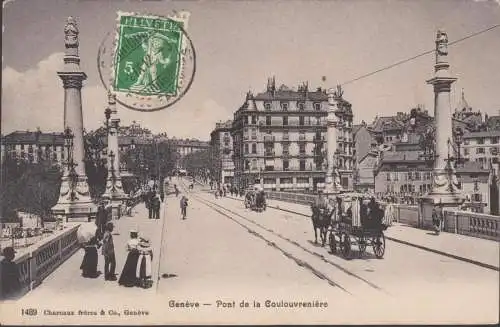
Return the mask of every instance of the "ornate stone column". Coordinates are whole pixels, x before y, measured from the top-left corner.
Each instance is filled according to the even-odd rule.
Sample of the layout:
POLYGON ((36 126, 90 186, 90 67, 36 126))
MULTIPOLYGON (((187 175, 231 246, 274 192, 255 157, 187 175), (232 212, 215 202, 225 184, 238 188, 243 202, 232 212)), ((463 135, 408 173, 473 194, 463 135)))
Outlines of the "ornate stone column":
MULTIPOLYGON (((337 194, 341 192, 342 188, 336 160, 338 149, 337 143, 338 133, 337 126, 339 121, 336 114, 338 107, 338 99, 342 95, 329 88, 328 93, 328 102, 329 104, 327 120, 327 169, 325 181, 325 193, 330 194, 337 194)), ((338 91, 341 92, 340 87, 338 87, 338 91)))
POLYGON ((71 143, 66 154, 68 163, 63 175, 59 201, 52 209, 54 214, 66 216, 66 220, 86 220, 95 215, 97 207, 91 201, 84 164, 85 153, 83 133, 83 117, 81 95, 81 90, 83 82, 87 76, 80 68, 80 58, 78 53, 79 41, 78 37, 79 31, 75 19, 70 16, 67 20, 64 30, 65 36, 65 45, 64 70, 57 73, 63 82, 64 92, 64 128, 68 135, 71 135, 71 143))
POLYGON ((107 149, 108 159, 108 174, 105 193, 102 197, 111 201, 112 215, 115 220, 121 216, 121 209, 123 200, 127 199, 128 196, 124 193, 120 173, 120 157, 118 141, 118 132, 120 119, 117 118, 116 101, 116 97, 114 93, 108 92, 108 108, 106 114, 110 118, 106 117, 108 130, 108 145, 107 149))
POLYGON ((422 198, 422 210, 424 225, 430 225, 431 221, 432 210, 434 206, 439 206, 452 208, 456 208, 464 202, 465 198, 458 187, 458 183, 452 161, 454 156, 453 150, 452 129, 452 117, 450 113, 450 96, 451 86, 457 79, 450 76, 448 58, 448 41, 447 34, 443 31, 439 30, 437 33, 436 44, 435 71, 434 77, 426 82, 434 87, 434 114, 436 131, 435 136, 435 152, 432 189, 431 192, 422 198))

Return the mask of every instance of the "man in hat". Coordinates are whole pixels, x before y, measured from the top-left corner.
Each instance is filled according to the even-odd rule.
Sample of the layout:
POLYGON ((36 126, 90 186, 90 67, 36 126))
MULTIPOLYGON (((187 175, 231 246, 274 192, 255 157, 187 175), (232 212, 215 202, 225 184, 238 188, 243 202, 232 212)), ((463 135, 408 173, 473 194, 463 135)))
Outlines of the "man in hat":
POLYGON ((1 299, 7 299, 13 297, 20 291, 19 273, 17 265, 14 261, 16 250, 15 252, 14 248, 9 246, 3 249, 3 254, 4 258, 1 263, 1 299))
POLYGON ((106 210, 104 201, 100 201, 97 211, 95 222, 96 225, 98 230, 98 234, 97 235, 98 239, 101 239, 104 232, 107 221, 107 212, 106 210))
POLYGON ((102 253, 104 257, 104 268, 105 272, 104 276, 105 280, 115 281, 116 279, 115 273, 116 265, 115 253, 112 232, 114 227, 112 222, 108 222, 106 225, 106 229, 103 238, 102 253))

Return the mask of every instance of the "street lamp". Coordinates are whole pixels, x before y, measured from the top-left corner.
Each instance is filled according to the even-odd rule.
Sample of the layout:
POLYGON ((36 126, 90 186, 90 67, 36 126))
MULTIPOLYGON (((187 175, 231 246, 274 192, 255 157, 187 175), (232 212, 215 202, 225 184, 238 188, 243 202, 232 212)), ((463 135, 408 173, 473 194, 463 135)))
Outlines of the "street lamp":
POLYGON ((113 195, 116 191, 116 186, 115 188, 116 178, 114 164, 115 155, 113 151, 110 151, 109 155, 110 163, 110 169, 112 185, 111 184, 112 188, 111 190, 113 195))
POLYGON ((111 115, 112 111, 109 107, 105 109, 106 125, 106 127, 109 133, 109 122, 111 115))

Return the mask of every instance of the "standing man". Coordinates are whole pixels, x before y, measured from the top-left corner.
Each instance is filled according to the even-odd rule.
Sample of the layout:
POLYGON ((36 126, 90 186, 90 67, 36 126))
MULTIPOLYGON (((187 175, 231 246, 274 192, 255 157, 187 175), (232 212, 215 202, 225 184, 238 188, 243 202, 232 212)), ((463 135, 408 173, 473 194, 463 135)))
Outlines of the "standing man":
POLYGON ((182 219, 186 219, 187 211, 188 201, 187 197, 183 196, 182 197, 180 201, 181 214, 182 218, 182 219))
POLYGON ((161 204, 160 200, 158 196, 155 196, 155 198, 153 200, 154 213, 153 218, 155 219, 159 219, 160 214, 160 210, 161 204))
POLYGON ((106 230, 103 239, 102 252, 104 259, 105 280, 109 281, 113 281, 117 280, 115 275, 116 263, 114 246, 112 232, 114 227, 112 222, 108 222, 106 225, 106 230))
POLYGON ((107 212, 104 205, 104 202, 100 202, 97 212, 96 217, 95 223, 98 229, 97 236, 98 239, 102 239, 107 221, 107 212))
POLYGON ((163 187, 160 191, 160 196, 162 204, 164 202, 165 194, 165 187, 168 187, 168 183, 167 185, 163 187))
POLYGON ((153 190, 148 197, 149 206, 148 207, 149 211, 148 209, 149 216, 148 214, 149 219, 153 219, 154 211, 154 200, 156 196, 156 194, 153 190))

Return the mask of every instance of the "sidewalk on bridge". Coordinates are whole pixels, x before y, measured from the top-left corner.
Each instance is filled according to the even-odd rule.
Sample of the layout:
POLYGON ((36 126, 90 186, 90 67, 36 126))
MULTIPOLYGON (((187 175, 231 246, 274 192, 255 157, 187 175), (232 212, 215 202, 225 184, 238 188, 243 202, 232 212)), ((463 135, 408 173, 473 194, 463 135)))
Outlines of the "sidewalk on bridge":
MULTIPOLYGON (((109 282, 104 280, 104 261, 99 248, 98 269, 102 274, 97 278, 82 278, 80 266, 84 254, 83 250, 79 250, 44 280, 42 284, 26 295, 22 300, 36 303, 45 298, 50 298, 59 292, 65 292, 65 298, 85 298, 93 303, 112 303, 113 298, 129 297, 131 301, 138 296, 151 296, 155 294, 155 286, 149 289, 144 289, 137 287, 130 288, 119 286, 117 281, 109 282)), ((153 248, 153 256, 152 273, 153 277, 157 276, 158 259, 163 222, 166 203, 161 205, 161 216, 159 220, 148 219, 148 212, 143 201, 133 208, 131 216, 124 216, 114 221, 115 227, 113 235, 116 257, 116 278, 120 277, 127 255, 126 244, 130 238, 130 229, 137 229, 140 236, 149 238, 153 248)), ((171 197, 167 200, 172 202, 171 197)))
MULTIPOLYGON (((396 223, 385 231, 386 238, 390 240, 432 252, 475 264, 492 269, 499 270, 500 252, 500 245, 498 242, 457 234, 443 232, 437 235, 432 231, 410 227, 406 225, 396 223)), ((309 206, 276 200, 267 200, 268 207, 298 214, 303 216, 310 217, 311 213, 309 206)), ((242 197, 229 196, 227 197, 243 201, 242 197)))

